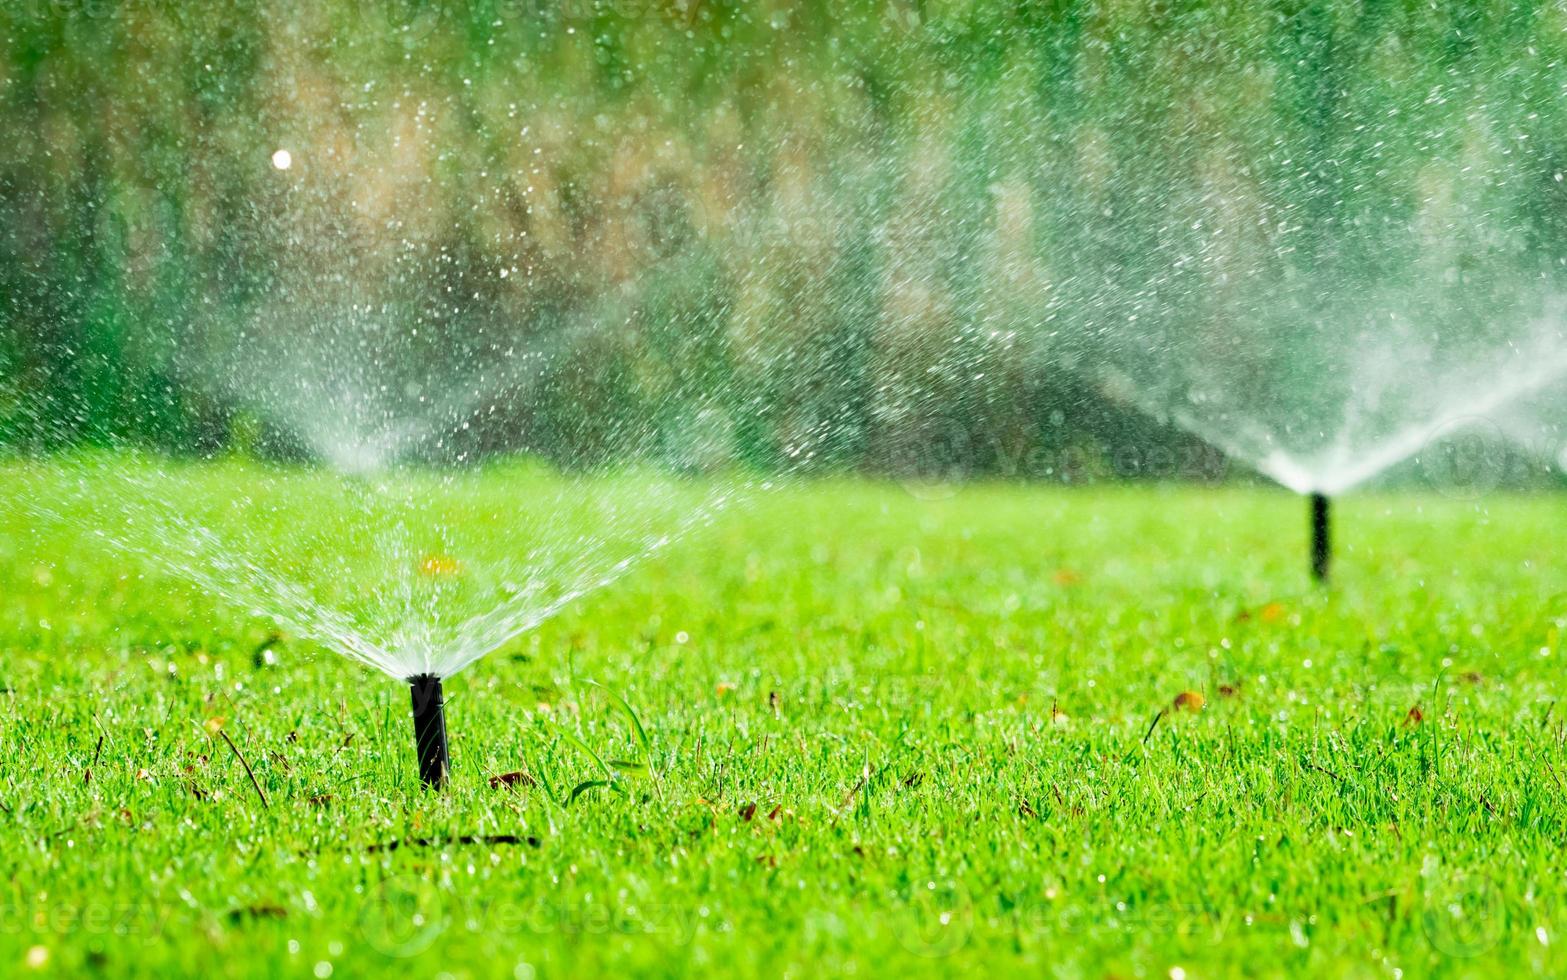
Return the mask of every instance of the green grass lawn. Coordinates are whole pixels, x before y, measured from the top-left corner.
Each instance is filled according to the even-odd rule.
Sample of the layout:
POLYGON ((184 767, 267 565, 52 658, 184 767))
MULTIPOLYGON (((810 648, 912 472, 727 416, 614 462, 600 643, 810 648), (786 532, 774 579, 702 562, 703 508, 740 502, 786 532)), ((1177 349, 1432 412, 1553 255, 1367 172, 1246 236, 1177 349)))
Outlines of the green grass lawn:
MULTIPOLYGON (((0 504, 0 806, 0 972, 286 975, 537 976, 710 972, 729 977, 964 970, 1090 977, 1318 973, 1365 976, 1562 973, 1567 932, 1566 705, 1566 501, 1556 496, 1359 495, 1339 504, 1337 580, 1327 591, 1307 585, 1304 502, 1264 488, 976 486, 950 496, 862 482, 812 482, 761 493, 447 683, 454 776, 445 796, 422 792, 415 777, 407 688, 290 636, 259 656, 273 625, 103 545, 81 524, 32 529, 30 512, 0 504), (1203 695, 1201 711, 1170 710, 1185 691, 1203 695), (646 732, 646 748, 615 695, 623 696, 646 732)), ((239 469, 204 484, 213 494, 244 489, 239 469)), ((37 492, 13 467, 0 496, 37 492)), ((497 504, 509 498, 505 473, 490 479, 497 504)))

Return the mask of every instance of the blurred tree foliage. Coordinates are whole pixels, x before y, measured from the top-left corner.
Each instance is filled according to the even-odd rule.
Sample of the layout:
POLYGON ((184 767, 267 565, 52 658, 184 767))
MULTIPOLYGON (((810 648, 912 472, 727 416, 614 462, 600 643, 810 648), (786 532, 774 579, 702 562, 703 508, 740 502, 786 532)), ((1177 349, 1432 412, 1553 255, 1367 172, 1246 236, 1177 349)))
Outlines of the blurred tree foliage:
POLYGON ((1073 366, 1130 317, 1161 331, 1290 330, 1279 296, 1329 305, 1394 284, 1419 283, 1419 303, 1452 321, 1505 307, 1511 294, 1559 276, 1567 237, 1567 14, 1560 5, 1399 0, 474 0, 346 0, 274 5, 244 0, 13 0, 0 7, 0 443, 27 450, 128 439, 193 452, 254 440, 211 368, 241 330, 325 329, 346 305, 373 304, 404 331, 423 330, 422 367, 454 371, 477 344, 534 343, 562 323, 576 323, 550 377, 512 414, 473 427, 469 449, 526 446, 567 462, 614 457, 634 424, 684 460, 739 458, 763 467, 802 453, 823 466, 1071 472, 1085 447, 1172 446, 1172 436, 1120 407, 1073 366))

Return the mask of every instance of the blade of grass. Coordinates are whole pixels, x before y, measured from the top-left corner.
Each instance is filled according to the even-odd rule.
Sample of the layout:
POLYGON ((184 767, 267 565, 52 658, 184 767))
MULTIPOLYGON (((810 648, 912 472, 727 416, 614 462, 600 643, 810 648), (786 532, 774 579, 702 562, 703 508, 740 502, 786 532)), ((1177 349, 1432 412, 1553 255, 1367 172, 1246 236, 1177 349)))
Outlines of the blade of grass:
POLYGON ((647 770, 651 777, 660 803, 664 802, 662 783, 662 777, 657 768, 650 739, 636 712, 625 698, 613 690, 595 681, 588 680, 588 684, 603 691, 615 701, 630 721, 633 730, 643 750, 647 770))

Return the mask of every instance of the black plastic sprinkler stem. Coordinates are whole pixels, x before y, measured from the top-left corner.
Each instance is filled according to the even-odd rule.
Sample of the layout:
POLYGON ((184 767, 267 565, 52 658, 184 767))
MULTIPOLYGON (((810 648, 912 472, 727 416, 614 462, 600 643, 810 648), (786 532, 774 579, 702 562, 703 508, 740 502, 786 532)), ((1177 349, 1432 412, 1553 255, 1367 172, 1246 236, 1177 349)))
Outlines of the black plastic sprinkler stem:
POLYGON ((448 746, 444 718, 444 705, 441 678, 431 675, 409 677, 420 778, 425 785, 434 789, 444 788, 449 770, 448 746))
POLYGON ((1332 553, 1331 541, 1330 502, 1326 495, 1314 492, 1310 497, 1311 559, 1311 575, 1313 580, 1320 583, 1328 579, 1332 553))

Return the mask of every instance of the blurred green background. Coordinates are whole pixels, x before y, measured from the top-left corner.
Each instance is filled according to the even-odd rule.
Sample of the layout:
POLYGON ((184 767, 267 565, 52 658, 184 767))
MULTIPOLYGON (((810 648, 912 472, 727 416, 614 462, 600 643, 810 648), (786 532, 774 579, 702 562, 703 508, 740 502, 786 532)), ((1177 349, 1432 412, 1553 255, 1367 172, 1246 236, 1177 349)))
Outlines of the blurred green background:
POLYGON ((1567 236, 1567 14, 1558 5, 1501 3, 860 0, 602 0, 271 4, 17 0, 0 7, 0 443, 17 452, 126 441, 199 454, 245 443, 255 423, 206 380, 215 357, 241 333, 288 321, 319 330, 363 303, 421 337, 433 372, 473 354, 465 336, 529 343, 566 323, 589 323, 519 418, 500 419, 472 439, 478 448, 507 448, 509 431, 529 429, 528 446, 568 462, 612 453, 604 428, 554 418, 632 420, 679 443, 692 398, 723 415, 728 453, 759 466, 777 465, 809 440, 811 465, 831 469, 959 468, 963 473, 1204 472, 1214 457, 1127 408, 1072 365, 1129 321, 1153 324, 1145 339, 1200 329, 1266 359, 1308 306, 1345 309, 1396 293, 1440 325, 1505 312, 1559 277, 1567 236))

